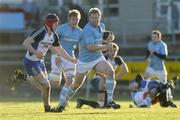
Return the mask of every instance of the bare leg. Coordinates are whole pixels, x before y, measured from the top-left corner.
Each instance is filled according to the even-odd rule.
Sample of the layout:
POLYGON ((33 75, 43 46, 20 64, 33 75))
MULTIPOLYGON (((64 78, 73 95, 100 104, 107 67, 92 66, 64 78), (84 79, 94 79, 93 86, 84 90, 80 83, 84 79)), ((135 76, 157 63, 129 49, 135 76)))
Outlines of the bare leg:
POLYGON ((34 83, 38 82, 36 83, 39 83, 41 90, 41 95, 43 100, 44 106, 50 106, 50 93, 51 89, 50 84, 47 78, 47 73, 45 72, 43 73, 39 73, 38 75, 34 76, 33 77, 36 82, 34 82, 34 83))
POLYGON ((104 74, 106 78, 105 82, 106 86, 108 101, 106 102, 110 102, 113 101, 113 94, 115 86, 116 81, 114 79, 114 72, 111 64, 108 62, 104 60, 100 62, 96 65, 95 70, 97 72, 101 74, 104 74))
POLYGON ((103 79, 101 79, 99 83, 99 88, 98 95, 98 99, 100 107, 103 107, 106 102, 105 101, 106 97, 105 99, 105 91, 106 93, 105 88, 105 80, 103 79))
POLYGON ((77 73, 75 79, 75 80, 70 86, 67 90, 67 96, 65 96, 61 97, 60 101, 59 106, 60 109, 56 111, 62 112, 61 106, 64 107, 68 104, 67 103, 69 100, 76 92, 82 85, 84 82, 87 72, 85 73, 77 73))
POLYGON ((113 68, 111 64, 105 60, 103 60, 97 64, 95 68, 95 70, 97 73, 104 74, 106 78, 105 80, 107 95, 107 105, 105 106, 110 107, 111 107, 115 109, 119 109, 120 107, 120 105, 115 103, 113 100, 113 95, 116 84, 116 82, 114 78, 115 77, 113 68))

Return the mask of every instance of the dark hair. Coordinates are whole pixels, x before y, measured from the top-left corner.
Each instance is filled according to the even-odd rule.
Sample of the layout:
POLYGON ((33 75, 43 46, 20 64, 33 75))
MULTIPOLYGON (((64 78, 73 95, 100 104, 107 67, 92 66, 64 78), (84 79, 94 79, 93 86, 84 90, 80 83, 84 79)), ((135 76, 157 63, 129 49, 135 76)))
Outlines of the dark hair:
POLYGON ((58 18, 56 14, 48 14, 46 17, 46 19, 57 19, 58 18))
POLYGON ((57 15, 55 14, 48 14, 45 19, 44 22, 44 24, 51 28, 52 28, 52 24, 56 22, 59 22, 59 19, 57 15))
POLYGON ((103 34, 103 40, 106 40, 110 34, 111 35, 114 36, 113 32, 111 31, 105 31, 103 34))

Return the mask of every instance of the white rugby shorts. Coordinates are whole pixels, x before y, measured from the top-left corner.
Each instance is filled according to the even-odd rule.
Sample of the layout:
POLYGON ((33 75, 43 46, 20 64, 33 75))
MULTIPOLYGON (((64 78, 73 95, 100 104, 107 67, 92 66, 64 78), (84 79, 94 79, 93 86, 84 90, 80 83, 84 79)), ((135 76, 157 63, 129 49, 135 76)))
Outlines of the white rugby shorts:
POLYGON ((83 62, 79 60, 78 60, 76 69, 77 73, 83 73, 87 72, 93 68, 100 62, 104 60, 105 60, 104 56, 101 57, 96 60, 89 62, 83 62))
POLYGON ((168 82, 167 81, 167 70, 166 69, 164 70, 155 70, 151 67, 149 65, 145 71, 144 77, 147 78, 157 77, 158 79, 164 83, 168 82))
POLYGON ((74 64, 71 62, 61 57, 60 56, 61 60, 62 60, 60 64, 58 65, 56 65, 55 61, 56 57, 60 57, 58 56, 55 54, 54 53, 51 57, 51 73, 57 73, 55 74, 59 73, 59 74, 63 71, 66 76, 74 76, 75 74, 75 72, 76 64, 74 64))

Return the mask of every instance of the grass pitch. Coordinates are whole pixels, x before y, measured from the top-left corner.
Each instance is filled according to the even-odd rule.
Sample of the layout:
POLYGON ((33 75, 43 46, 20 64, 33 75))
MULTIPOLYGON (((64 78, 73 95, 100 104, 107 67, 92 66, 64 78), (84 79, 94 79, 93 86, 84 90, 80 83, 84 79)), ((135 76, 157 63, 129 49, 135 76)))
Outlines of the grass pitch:
MULTIPOLYGON (((130 101, 120 101, 118 102, 122 105, 121 109, 116 110, 110 109, 94 109, 87 106, 84 106, 80 109, 75 108, 76 104, 74 101, 71 101, 69 105, 64 112, 60 113, 45 113, 43 107, 43 105, 40 99, 31 100, 18 98, 14 99, 15 98, 8 98, 8 101, 6 98, 2 98, 0 102, 0 120, 180 120, 180 108, 163 108, 159 107, 159 105, 156 105, 151 108, 129 108, 130 101)), ((54 101, 50 103, 54 106, 58 104, 58 103, 54 101)), ((176 104, 180 107, 180 101, 175 101, 176 104)))

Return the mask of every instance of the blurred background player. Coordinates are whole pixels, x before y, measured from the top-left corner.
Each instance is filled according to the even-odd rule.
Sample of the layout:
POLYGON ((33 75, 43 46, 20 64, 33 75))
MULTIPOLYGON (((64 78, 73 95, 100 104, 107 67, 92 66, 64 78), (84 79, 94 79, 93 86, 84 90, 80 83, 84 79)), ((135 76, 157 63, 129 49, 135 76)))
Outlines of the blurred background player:
MULTIPOLYGON (((165 59, 167 58, 168 52, 167 46, 165 42, 163 42, 161 38, 162 38, 161 32, 158 30, 153 30, 151 34, 151 39, 153 39, 149 42, 147 47, 148 47, 147 59, 149 63, 149 64, 145 71, 144 77, 147 78, 151 78, 156 77, 161 81, 164 83, 167 83, 167 72, 164 62, 165 59)), ((172 96, 170 90, 168 90, 168 95, 167 99, 171 100, 172 98, 172 96)))
MULTIPOLYGON (((161 107, 171 107, 175 108, 177 107, 171 100, 167 100, 167 89, 168 89, 172 90, 174 87, 173 82, 169 82, 169 80, 167 83, 163 83, 163 82, 158 80, 154 80, 144 79, 142 75, 140 74, 139 73, 136 77, 136 79, 132 81, 129 85, 129 89, 131 90, 131 97, 134 103, 137 107, 150 107, 150 106, 155 104, 159 102, 161 107)), ((176 81, 175 79, 174 81, 176 81)), ((130 107, 132 107, 131 105, 130 107)))
MULTIPOLYGON (((97 93, 98 99, 98 101, 93 101, 82 99, 81 98, 77 99, 77 108, 81 108, 84 105, 88 105, 94 108, 101 108, 106 107, 107 99, 107 95, 105 85, 105 77, 97 74, 91 81, 93 87, 97 93)), ((119 80, 127 73, 129 72, 126 64, 122 58, 122 57, 117 55, 119 48, 114 42, 113 45, 113 49, 111 50, 106 51, 106 53, 104 53, 104 55, 107 61, 113 66, 115 72, 120 66, 121 70, 118 70, 115 75, 115 78, 119 80)), ((105 43, 110 42, 112 42, 114 39, 114 34, 110 31, 105 31, 103 35, 103 40, 104 38, 105 43)))
POLYGON ((101 11, 97 8, 91 8, 89 11, 89 23, 87 23, 83 30, 83 37, 81 41, 80 39, 79 58, 77 65, 76 74, 74 82, 71 85, 68 91, 68 95, 64 100, 60 101, 60 103, 56 109, 54 110, 57 112, 62 112, 62 111, 67 105, 68 100, 73 96, 82 85, 83 84, 88 73, 91 69, 94 69, 96 73, 97 72, 105 76, 106 77, 106 81, 107 99, 107 105, 110 107, 115 107, 120 108, 120 105, 116 104, 113 100, 113 96, 114 90, 116 84, 113 68, 111 64, 105 60, 105 59, 102 53, 103 50, 111 50, 114 46, 110 43, 102 45, 103 40, 102 37, 105 30, 105 28, 104 24, 100 22, 101 20, 101 11))
POLYGON ((44 26, 41 27, 32 32, 28 38, 24 40, 23 45, 26 50, 27 50, 26 54, 24 58, 24 66, 26 71, 28 75, 26 75, 19 70, 16 70, 15 79, 20 79, 22 78, 27 80, 31 82, 34 86, 38 88, 41 92, 42 99, 44 104, 45 112, 49 112, 51 111, 50 100, 50 93, 51 87, 49 82, 47 73, 44 62, 44 58, 48 50, 52 45, 55 52, 59 55, 71 62, 76 63, 76 59, 70 57, 60 45, 59 43, 59 39, 58 35, 54 32, 56 29, 59 22, 59 18, 54 14, 50 14, 45 18, 44 22, 44 26))
POLYGON ((160 80, 165 83, 167 82, 167 73, 166 68, 164 62, 164 61, 167 57, 168 53, 166 42, 165 44, 161 39, 161 32, 158 30, 153 30, 151 35, 151 39, 153 39, 148 43, 147 50, 148 48, 147 52, 148 51, 147 55, 147 59, 149 63, 149 64, 145 72, 144 77, 147 78, 157 77, 160 80))
MULTIPOLYGON (((74 9, 72 10, 70 10, 68 14, 68 22, 59 26, 57 30, 57 32, 60 37, 59 41, 61 45, 71 57, 75 58, 75 54, 74 54, 77 43, 79 42, 82 36, 82 30, 78 25, 81 18, 81 15, 79 11, 74 9)), ((60 97, 59 100, 64 99, 63 97, 66 95, 69 85, 70 86, 74 79, 75 73, 75 64, 64 59, 56 54, 52 54, 51 59, 51 72, 49 75, 49 79, 52 87, 54 88, 58 88, 60 85, 62 76, 62 72, 64 73, 65 83, 60 93, 60 97)))

